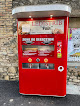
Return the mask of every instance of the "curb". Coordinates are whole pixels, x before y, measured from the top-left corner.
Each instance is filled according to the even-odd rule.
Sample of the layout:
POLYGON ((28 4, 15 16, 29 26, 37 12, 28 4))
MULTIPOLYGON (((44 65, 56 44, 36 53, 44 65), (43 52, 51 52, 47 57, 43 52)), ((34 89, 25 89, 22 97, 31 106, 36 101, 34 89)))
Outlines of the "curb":
POLYGON ((67 85, 67 94, 69 94, 80 95, 80 86, 74 85, 67 85))

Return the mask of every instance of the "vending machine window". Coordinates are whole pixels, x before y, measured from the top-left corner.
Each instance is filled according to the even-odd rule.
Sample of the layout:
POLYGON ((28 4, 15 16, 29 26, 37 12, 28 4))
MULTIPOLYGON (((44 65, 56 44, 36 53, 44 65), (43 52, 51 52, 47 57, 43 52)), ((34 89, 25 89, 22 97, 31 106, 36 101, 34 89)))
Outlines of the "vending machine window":
POLYGON ((42 63, 22 63, 22 68, 25 69, 54 69, 54 64, 42 63))
POLYGON ((39 63, 22 63, 22 68, 25 69, 39 69, 39 63))
POLYGON ((22 49, 23 51, 22 55, 25 56, 42 56, 53 57, 54 55, 54 45, 22 45, 22 49))
POLYGON ((42 63, 40 63, 40 69, 54 69, 54 64, 42 63))

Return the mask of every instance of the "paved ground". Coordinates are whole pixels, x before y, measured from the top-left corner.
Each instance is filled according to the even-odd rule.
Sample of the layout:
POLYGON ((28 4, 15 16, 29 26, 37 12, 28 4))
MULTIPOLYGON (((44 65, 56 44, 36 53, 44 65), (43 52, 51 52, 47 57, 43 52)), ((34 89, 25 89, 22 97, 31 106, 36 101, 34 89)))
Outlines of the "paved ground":
POLYGON ((68 95, 64 98, 49 97, 32 96, 23 96, 18 93, 19 89, 18 85, 18 81, 0 81, 0 106, 80 106, 80 95, 68 95))

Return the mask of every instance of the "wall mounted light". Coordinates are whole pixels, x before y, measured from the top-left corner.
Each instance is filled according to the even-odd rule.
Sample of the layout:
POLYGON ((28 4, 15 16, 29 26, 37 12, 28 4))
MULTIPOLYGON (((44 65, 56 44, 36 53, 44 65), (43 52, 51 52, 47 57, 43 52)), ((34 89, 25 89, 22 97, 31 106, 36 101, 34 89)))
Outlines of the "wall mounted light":
POLYGON ((50 15, 50 18, 54 17, 52 16, 54 15, 50 15))
POLYGON ((31 16, 28 17, 31 18, 31 16))

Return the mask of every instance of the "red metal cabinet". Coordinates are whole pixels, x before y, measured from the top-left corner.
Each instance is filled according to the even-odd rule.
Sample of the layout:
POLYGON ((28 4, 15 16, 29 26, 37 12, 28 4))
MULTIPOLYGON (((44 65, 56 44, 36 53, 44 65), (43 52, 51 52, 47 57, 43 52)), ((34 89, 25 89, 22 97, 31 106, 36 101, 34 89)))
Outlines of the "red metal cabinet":
MULTIPOLYGON (((45 18, 23 19, 18 19, 17 29, 18 33, 18 48, 19 66, 19 90, 20 94, 41 95, 60 96, 65 96, 66 94, 66 83, 67 65, 67 49, 68 37, 67 39, 68 31, 68 17, 56 17, 54 18, 45 18), (34 21, 38 21, 39 19, 42 23, 43 21, 41 20, 47 21, 52 20, 53 23, 55 19, 56 20, 64 20, 63 26, 64 32, 62 33, 56 32, 58 33, 44 34, 37 34, 23 33, 19 31, 21 31, 25 32, 25 30, 31 31, 30 30, 29 25, 28 28, 25 28, 23 30, 21 25, 24 24, 23 27, 26 27, 26 25, 24 22, 34 21), (21 22, 22 22, 22 24, 18 23, 21 22)), ((49 27, 49 24, 45 29, 46 30, 48 30, 50 28, 55 26, 55 24, 52 24, 54 25, 49 27)), ((48 25, 49 23, 46 23, 46 27, 48 25)), ((61 25, 60 27, 58 26, 61 30, 61 25)), ((44 30, 44 26, 43 25, 43 30, 44 30)), ((38 25, 38 23, 35 24, 38 25)), ((41 22, 40 25, 42 24, 41 22)), ((33 30, 34 32, 34 29, 33 30)))

